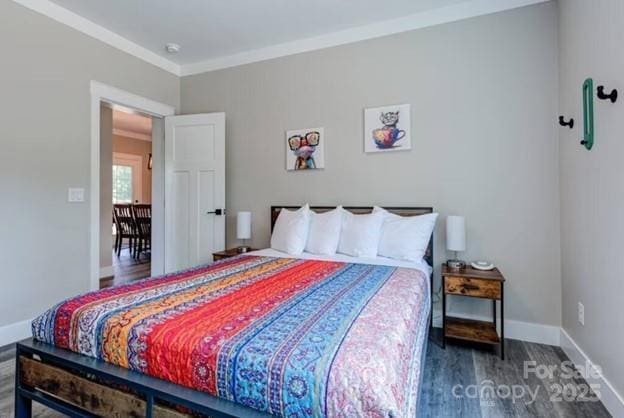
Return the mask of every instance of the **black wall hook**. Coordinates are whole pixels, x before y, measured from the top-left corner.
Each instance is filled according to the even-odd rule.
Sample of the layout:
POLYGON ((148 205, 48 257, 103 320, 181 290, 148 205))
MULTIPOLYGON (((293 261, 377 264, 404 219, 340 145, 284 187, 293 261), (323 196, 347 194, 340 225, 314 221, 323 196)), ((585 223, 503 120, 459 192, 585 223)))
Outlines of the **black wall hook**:
POLYGON ((562 126, 567 126, 571 129, 573 128, 574 124, 574 120, 572 117, 567 123, 564 119, 564 116, 559 116, 559 124, 562 126))
POLYGON ((613 89, 610 94, 605 94, 604 91, 604 86, 601 85, 597 87, 597 97, 602 100, 609 100, 612 102, 610 103, 615 103, 617 101, 618 93, 617 89, 613 89))

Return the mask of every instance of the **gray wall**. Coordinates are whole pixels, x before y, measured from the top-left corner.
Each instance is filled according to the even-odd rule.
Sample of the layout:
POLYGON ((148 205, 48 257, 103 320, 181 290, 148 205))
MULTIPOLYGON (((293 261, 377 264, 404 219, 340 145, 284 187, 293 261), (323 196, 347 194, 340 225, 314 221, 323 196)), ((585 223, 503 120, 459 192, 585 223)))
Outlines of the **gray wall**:
POLYGON ((1 194, 0 215, 1 222, 0 263, 2 267, 0 299, 0 326, 32 318, 61 299, 88 289, 89 283, 89 203, 68 204, 67 187, 84 187, 88 197, 90 154, 90 80, 96 80, 176 107, 179 102, 179 78, 9 1, 0 1, 0 38, 11 41, 3 46, 0 70, 0 187, 1 194))
MULTIPOLYGON (((353 44, 182 78, 181 99, 183 113, 222 111, 227 113, 227 194, 229 244, 235 243, 235 211, 253 210, 253 245, 266 246, 269 241, 269 205, 274 204, 334 204, 431 205, 442 214, 436 235, 436 263, 445 259, 443 220, 448 213, 463 214, 467 218, 468 251, 461 255, 467 259, 487 258, 498 264, 507 277, 506 304, 509 319, 560 326, 561 310, 557 126, 553 123, 557 110, 557 14, 554 2, 353 44), (413 146, 412 151, 372 155, 363 153, 363 108, 397 103, 412 103, 413 146), (324 126, 326 135, 326 169, 314 172, 285 172, 285 129, 324 126)), ((454 302, 454 309, 477 314, 489 314, 489 305, 454 302)))
POLYGON ((624 276, 624 258, 622 254, 624 231, 624 166, 621 159, 624 154, 624 125, 622 96, 615 104, 595 99, 595 146, 589 152, 579 145, 582 132, 581 86, 585 78, 593 77, 595 85, 604 84, 609 89, 618 87, 620 94, 624 91, 623 75, 624 71, 624 3, 620 0, 564 0, 559 2, 560 16, 560 113, 576 118, 578 129, 560 129, 562 293, 563 328, 604 372, 619 393, 624 395, 624 358, 621 353, 624 342, 624 311, 622 307, 622 280, 624 276), (585 305, 585 326, 580 325, 577 319, 577 308, 579 301, 585 305))

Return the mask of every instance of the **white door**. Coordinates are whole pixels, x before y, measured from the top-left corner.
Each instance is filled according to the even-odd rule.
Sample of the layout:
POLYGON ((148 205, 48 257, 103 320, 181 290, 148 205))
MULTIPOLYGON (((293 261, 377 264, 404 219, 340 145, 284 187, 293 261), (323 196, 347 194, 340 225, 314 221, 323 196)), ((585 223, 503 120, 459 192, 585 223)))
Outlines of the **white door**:
POLYGON ((224 250, 225 244, 225 113, 220 113, 207 114, 172 116, 165 118, 165 272, 172 272, 212 261, 212 252, 224 250))

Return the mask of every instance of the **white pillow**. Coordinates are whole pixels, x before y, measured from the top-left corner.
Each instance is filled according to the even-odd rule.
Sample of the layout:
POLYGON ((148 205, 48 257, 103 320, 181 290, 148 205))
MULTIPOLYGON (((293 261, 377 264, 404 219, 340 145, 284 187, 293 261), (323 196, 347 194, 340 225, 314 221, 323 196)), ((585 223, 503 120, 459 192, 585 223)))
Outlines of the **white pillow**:
POLYGON ((420 261, 425 255, 438 215, 437 213, 414 216, 400 216, 391 213, 382 208, 375 207, 373 212, 383 214, 384 220, 382 227, 378 251, 380 256, 396 259, 410 261, 420 261))
POLYGON ((355 215, 343 209, 342 229, 341 230, 338 252, 357 257, 373 258, 377 256, 382 224, 384 219, 382 213, 374 213, 363 215, 355 215))
POLYGON ((336 253, 340 238, 340 234, 342 222, 342 214, 343 210, 339 205, 336 209, 322 213, 316 213, 310 210, 310 224, 307 242, 305 249, 307 253, 326 255, 333 255, 336 253))
POLYGON ((293 255, 298 255, 302 253, 306 245, 309 226, 310 215, 309 207, 307 204, 296 211, 292 211, 284 209, 280 210, 271 238, 271 248, 280 251, 293 255))

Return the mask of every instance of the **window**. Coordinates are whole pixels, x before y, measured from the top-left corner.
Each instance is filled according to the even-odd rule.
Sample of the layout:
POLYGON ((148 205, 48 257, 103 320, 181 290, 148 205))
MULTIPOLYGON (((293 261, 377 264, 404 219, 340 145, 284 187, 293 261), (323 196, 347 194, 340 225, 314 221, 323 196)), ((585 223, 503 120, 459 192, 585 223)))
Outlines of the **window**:
POLYGON ((132 203, 133 192, 132 187, 133 178, 132 173, 132 167, 123 165, 113 165, 113 204, 122 203, 132 203))

